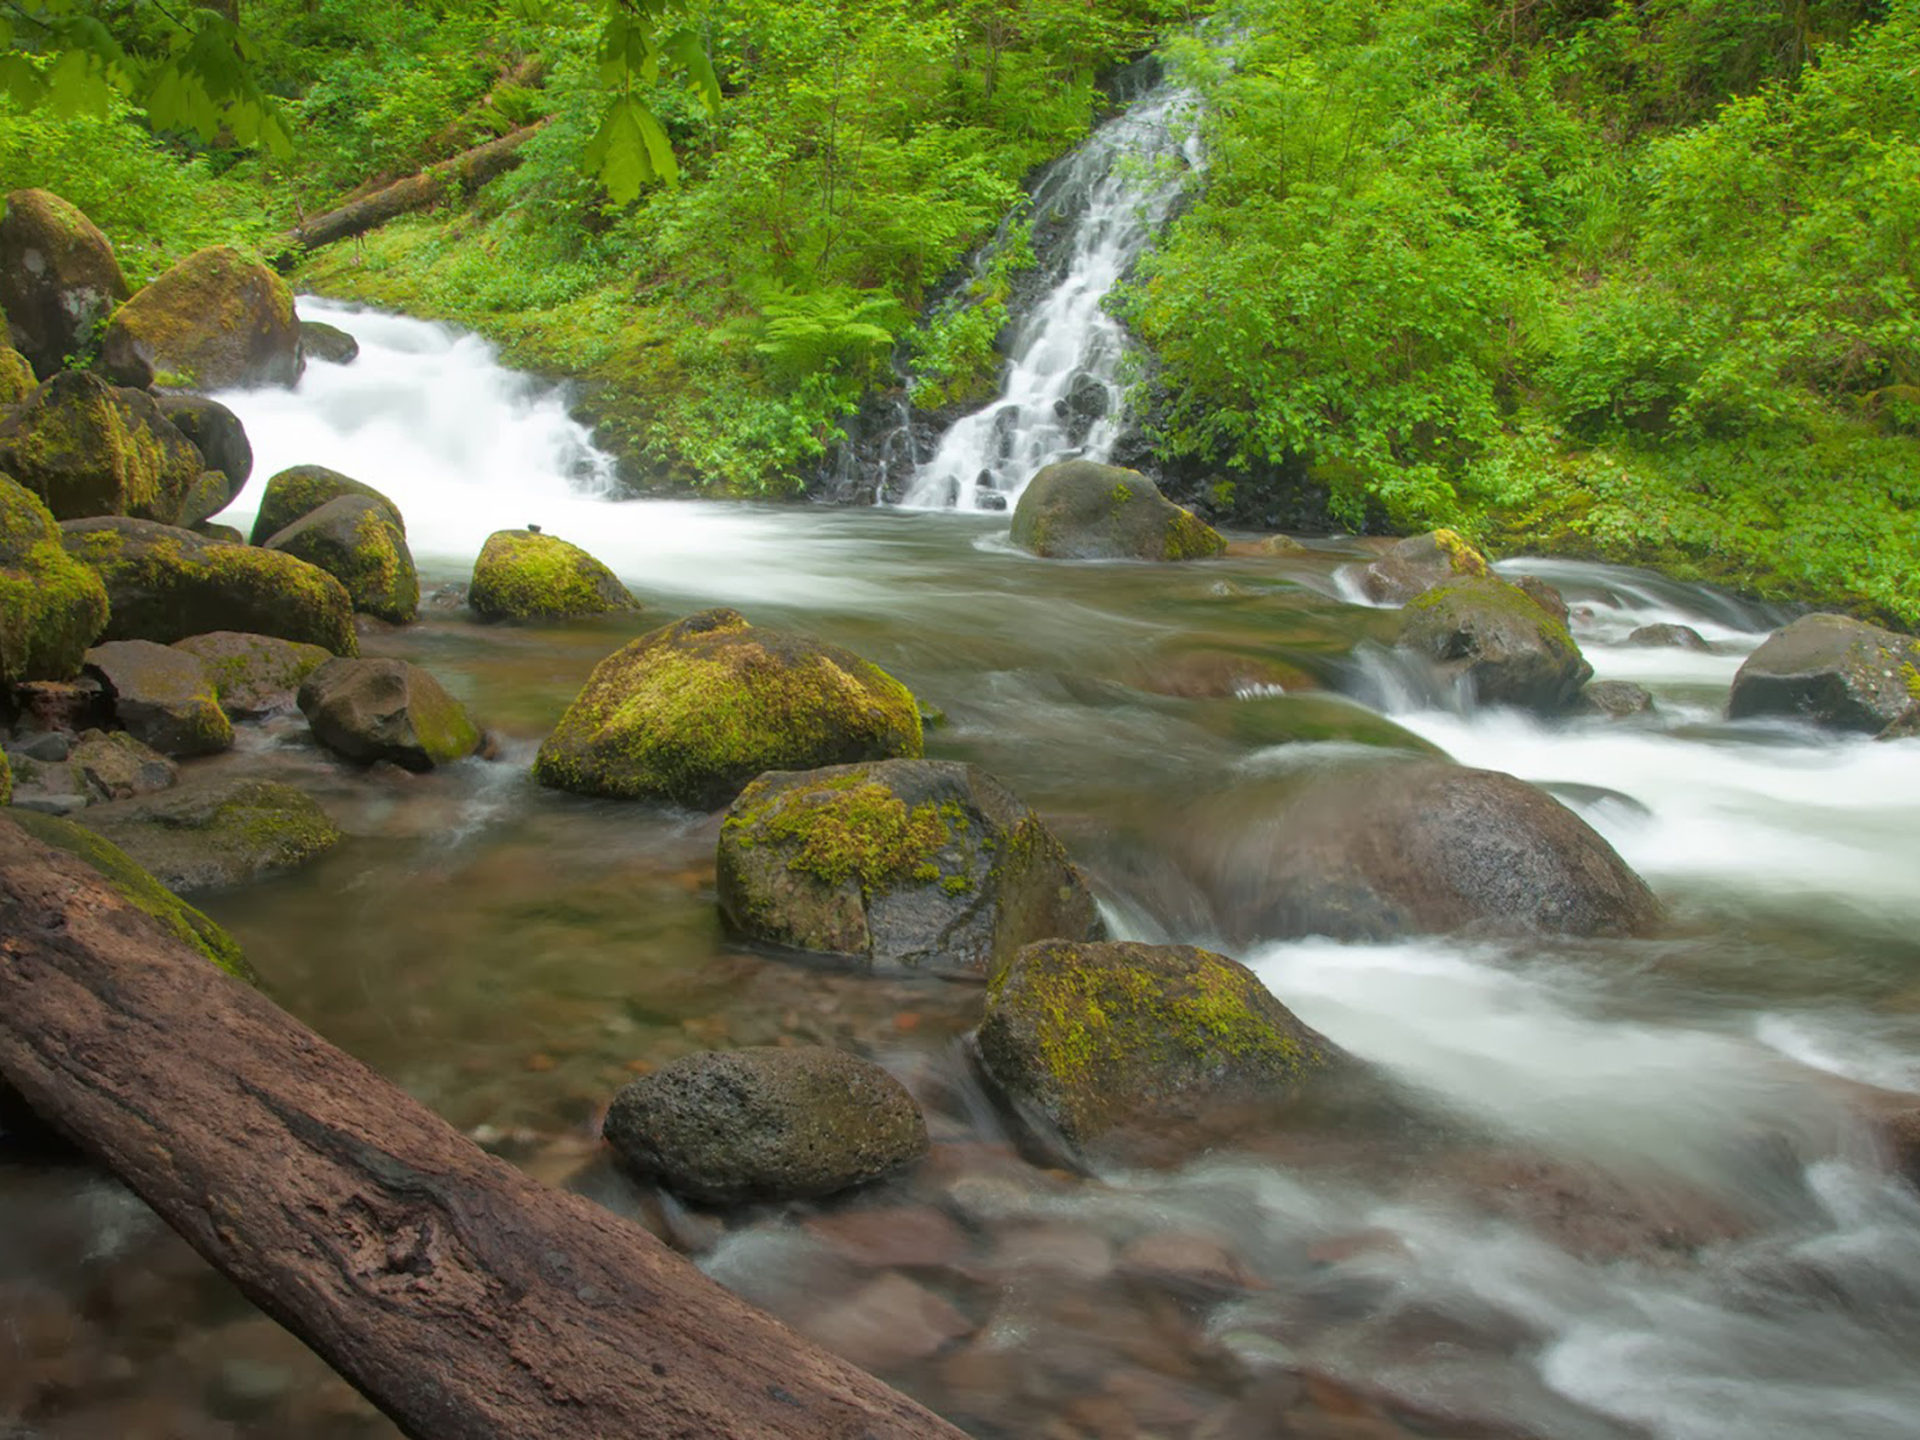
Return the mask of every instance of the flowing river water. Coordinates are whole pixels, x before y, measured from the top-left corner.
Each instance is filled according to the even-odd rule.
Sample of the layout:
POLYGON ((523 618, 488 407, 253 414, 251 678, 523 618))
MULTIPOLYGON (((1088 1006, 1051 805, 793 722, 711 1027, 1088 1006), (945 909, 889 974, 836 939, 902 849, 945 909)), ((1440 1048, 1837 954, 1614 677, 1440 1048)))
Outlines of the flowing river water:
MULTIPOLYGON (((1920 1095, 1920 748, 1719 718, 1734 670, 1780 617, 1718 593, 1619 568, 1511 561, 1564 589, 1598 675, 1643 682, 1659 700, 1651 718, 1549 722, 1449 704, 1389 659, 1390 614, 1356 602, 1343 568, 1369 556, 1365 542, 1322 540, 1301 553, 1168 566, 1042 562, 1011 549, 1002 515, 616 500, 608 466, 551 392, 499 368, 483 342, 423 323, 302 302, 361 340, 357 363, 311 365, 298 390, 225 396, 248 424, 259 477, 224 519, 245 527, 265 476, 291 463, 326 463, 383 489, 401 506, 429 596, 420 623, 363 642, 431 667, 502 739, 499 755, 420 777, 369 775, 325 758, 294 720, 247 728, 228 764, 290 777, 329 806, 350 838, 305 871, 200 901, 236 935, 282 1005, 511 1159, 654 1227, 718 1278, 982 1436, 1487 1436, 1894 1440, 1920 1431, 1920 1196, 1889 1172, 1862 1117, 1889 1095, 1920 1095), (927 750, 988 768, 1039 810, 1086 869, 1119 935, 1219 945, 1252 966, 1281 1000, 1412 1096, 1415 1108, 1285 1136, 1250 1134, 1174 1170, 1073 1176, 1022 1161, 961 1055, 982 992, 952 981, 884 979, 754 951, 722 933, 712 892, 717 816, 544 792, 527 775, 537 743, 599 659, 642 630, 714 603, 849 646, 890 670, 943 715, 927 750), (1324 687, 1365 701, 1457 759, 1555 787, 1655 887, 1672 919, 1657 940, 1222 943, 1223 924, 1178 878, 1185 847, 1238 844, 1265 786, 1373 754, 1341 740, 1268 745, 1244 718, 1286 697, 1188 694, 1229 655, 1277 666, 1288 692, 1324 687), (786 1040, 843 1046, 885 1063, 924 1104, 936 1149, 914 1174, 836 1203, 716 1216, 690 1212, 609 1167, 593 1136, 599 1109, 633 1073, 696 1049, 786 1040), (549 627, 480 627, 457 595, 488 532, 532 523, 589 547, 647 606, 641 616, 549 627), (1707 652, 1630 647, 1626 634, 1653 620, 1694 625, 1707 652)), ((392 1428, 103 1177, 79 1167, 17 1163, 0 1170, 0 1436, 388 1436, 392 1428)))

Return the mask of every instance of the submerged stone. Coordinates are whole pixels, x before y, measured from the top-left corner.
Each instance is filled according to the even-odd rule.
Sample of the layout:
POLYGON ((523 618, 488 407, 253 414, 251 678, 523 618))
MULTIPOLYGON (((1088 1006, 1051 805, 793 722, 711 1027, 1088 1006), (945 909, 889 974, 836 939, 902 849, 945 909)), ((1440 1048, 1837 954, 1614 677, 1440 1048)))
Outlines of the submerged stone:
POLYGON ((233 885, 301 866, 338 843, 343 834, 315 801, 290 785, 259 780, 227 780, 91 807, 82 812, 81 824, 113 841, 171 891, 185 893, 233 885))

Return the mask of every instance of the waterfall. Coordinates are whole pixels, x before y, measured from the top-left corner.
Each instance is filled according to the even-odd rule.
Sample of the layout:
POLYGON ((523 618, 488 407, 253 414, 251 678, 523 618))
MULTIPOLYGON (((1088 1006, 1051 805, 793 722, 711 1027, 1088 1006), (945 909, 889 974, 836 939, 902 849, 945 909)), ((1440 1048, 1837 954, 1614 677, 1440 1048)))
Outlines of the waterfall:
POLYGON ((1054 285, 1017 324, 1001 391, 991 403, 953 423, 931 458, 918 467, 901 503, 912 508, 1005 509, 1040 467, 1064 458, 1106 459, 1122 431, 1124 404, 1120 373, 1127 342, 1123 327, 1104 309, 1104 301, 1163 226, 1201 154, 1191 121, 1195 102, 1191 91, 1164 80, 1048 171, 1035 191, 1031 207, 1037 226, 1070 218, 1054 285))

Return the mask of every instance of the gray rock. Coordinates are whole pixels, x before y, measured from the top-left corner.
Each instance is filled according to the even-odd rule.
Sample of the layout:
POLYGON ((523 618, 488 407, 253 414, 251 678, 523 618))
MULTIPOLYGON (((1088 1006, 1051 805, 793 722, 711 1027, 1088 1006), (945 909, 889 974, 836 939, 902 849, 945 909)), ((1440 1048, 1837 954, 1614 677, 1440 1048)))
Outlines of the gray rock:
POLYGON ((1225 551, 1225 541, 1209 526, 1164 497, 1152 480, 1136 471, 1074 459, 1049 465, 1033 477, 1015 505, 1010 534, 1013 544, 1045 558, 1174 561, 1214 557, 1225 551))
POLYGON ((323 647, 266 636, 230 631, 216 631, 175 641, 174 648, 194 656, 204 667, 225 713, 236 719, 259 717, 295 709, 297 692, 304 679, 334 657, 323 647))
POLYGON ((1782 717, 1805 720, 1832 729, 1878 734, 1898 720, 1915 701, 1914 685, 1920 684, 1920 640, 1840 615, 1807 615, 1771 635, 1743 664, 1734 681, 1728 704, 1728 718, 1782 717))
POLYGON ((179 765, 127 732, 88 731, 73 748, 69 764, 84 783, 92 799, 102 802, 127 799, 168 789, 178 782, 179 765))
POLYGON ((1516 587, 1494 579, 1460 579, 1437 586, 1413 598, 1403 610, 1397 646, 1425 656, 1446 674, 1465 677, 1479 704, 1515 706, 1549 714, 1565 710, 1593 673, 1565 626, 1548 614, 1537 602, 1516 587))
POLYGON ((230 780, 176 788, 162 794, 91 806, 76 817, 85 827, 108 838, 170 890, 181 894, 236 884, 301 866, 329 849, 343 837, 340 830, 313 799, 285 784, 253 780, 230 780))
POLYGON ((228 480, 228 500, 238 497, 251 473, 254 455, 242 422, 229 408, 206 395, 162 395, 156 399, 161 412, 198 449, 206 466, 222 473, 228 480))
POLYGON ((360 348, 356 339, 349 333, 339 328, 322 322, 303 320, 298 323, 303 354, 309 359, 340 365, 349 364, 358 357, 360 348))
POLYGON ((1094 899, 1041 819, 993 777, 966 763, 917 760, 889 760, 799 772, 774 772, 759 777, 735 800, 722 827, 717 860, 720 911, 734 929, 752 938, 800 950, 846 956, 880 969, 983 976, 1004 966, 1021 946, 1042 938, 1090 939, 1100 932, 1094 899))
POLYGON ((300 686, 297 702, 319 743, 338 754, 361 763, 389 761, 412 771, 425 771, 473 754, 480 744, 480 733, 463 708, 426 669, 395 659, 332 659, 312 672, 300 686))
POLYGON ((1439 530, 1403 539, 1360 572, 1359 582, 1362 592, 1377 604, 1402 605, 1427 591, 1460 578, 1488 578, 1490 571, 1486 557, 1452 530, 1439 530))
POLYGON ((1675 648, 1698 651, 1710 650, 1709 644, 1697 630, 1684 624, 1662 622, 1639 627, 1628 636, 1628 644, 1651 648, 1675 648))
POLYGON ((1602 681, 1590 683, 1584 687, 1573 707, 1573 713, 1623 719, 1652 712, 1655 708, 1652 694, 1642 686, 1628 681, 1602 681))
POLYGON ((9 193, 0 223, 0 311, 5 313, 8 338, 43 380, 61 372, 70 356, 82 353, 91 344, 96 328, 130 292, 109 240, 76 207, 48 191, 23 188, 9 193))
POLYGON ((754 1199, 800 1199, 832 1194, 885 1176, 918 1159, 929 1149, 925 1122, 907 1091, 880 1067, 845 1053, 816 1047, 767 1047, 689 1055, 625 1086, 611 1102, 604 1134, 627 1165, 689 1198, 710 1204, 731 1204, 754 1199))
POLYGON ((201 663, 194 656, 145 639, 108 642, 87 651, 85 661, 88 670, 103 682, 111 698, 116 719, 134 738, 169 756, 192 756, 216 753, 233 745, 233 731, 201 663))

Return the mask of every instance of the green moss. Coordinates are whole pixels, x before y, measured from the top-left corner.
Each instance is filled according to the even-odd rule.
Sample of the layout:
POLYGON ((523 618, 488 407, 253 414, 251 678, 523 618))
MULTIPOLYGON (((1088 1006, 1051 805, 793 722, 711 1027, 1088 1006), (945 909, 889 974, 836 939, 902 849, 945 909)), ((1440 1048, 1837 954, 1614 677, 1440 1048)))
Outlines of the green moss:
POLYGON ((909 808, 885 786, 871 781, 851 787, 787 793, 755 814, 749 810, 746 819, 764 839, 797 845, 787 867, 833 886, 855 878, 866 896, 909 875, 918 875, 929 857, 947 843, 951 833, 932 804, 909 808))
POLYGON ((108 621, 108 596, 98 575, 69 556, 61 542, 59 529, 45 505, 29 491, 0 474, 0 684, 32 679, 64 680, 78 673, 85 650, 97 639, 108 621))
POLYGON ((1403 609, 1403 615, 1410 617, 1443 610, 1450 612, 1463 605, 1472 610, 1493 611, 1522 625, 1536 629, 1555 646, 1577 652, 1578 648, 1567 626, 1516 586, 1495 578, 1481 580, 1462 578, 1430 589, 1414 597, 1403 609))
POLYGON ((500 531, 489 537, 475 565, 468 602, 482 616, 501 619, 564 618, 639 608, 612 572, 584 550, 556 537, 525 531, 500 531))
POLYGON ((62 819, 26 811, 10 811, 8 815, 38 840, 75 856, 93 867, 122 897, 157 921, 161 926, 221 969, 249 983, 257 983, 257 976, 234 940, 215 922, 171 893, 120 848, 98 834, 62 819))
POLYGON ((479 748, 481 736, 464 707, 435 682, 431 687, 417 683, 412 686, 409 711, 418 743, 435 765, 445 764, 471 755, 479 748))
POLYGON ((260 383, 291 383, 296 378, 298 334, 291 288, 272 271, 225 245, 195 251, 138 292, 112 315, 103 338, 103 357, 109 371, 123 384, 145 386, 170 380, 205 389, 260 383))
POLYGON ((10 763, 4 750, 0 750, 0 807, 11 804, 13 785, 13 776, 10 763))
POLYGON ((1441 528, 1432 532, 1432 537, 1436 545, 1448 556, 1451 567, 1456 574, 1484 578, 1489 574, 1489 566, 1485 556, 1457 532, 1451 529, 1441 528))
POLYGON ((0 338, 0 405, 19 404, 38 384, 30 365, 22 355, 0 338))
POLYGON ((418 616, 419 584, 414 562, 389 508, 368 496, 339 496, 272 536, 270 548, 303 560, 335 577, 346 590, 354 609, 397 624, 409 623, 418 616))
POLYGON ((1184 509, 1178 509, 1167 525, 1165 555, 1168 561, 1181 561, 1213 557, 1225 552, 1225 540, 1211 527, 1184 509))
POLYGON ((1110 497, 1113 504, 1117 509, 1133 499, 1133 491, 1123 480, 1114 484, 1110 491, 1110 497))
POLYGON ((1920 668, 1917 668, 1910 661, 1901 666, 1901 676, 1910 697, 1920 704, 1920 668))
POLYGON ((301 519, 342 496, 362 496, 385 507, 403 539, 406 534, 404 520, 397 506, 379 490, 334 470, 315 465, 299 465, 277 472, 265 485, 249 540, 257 547, 301 519))

